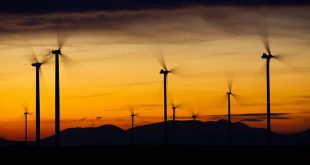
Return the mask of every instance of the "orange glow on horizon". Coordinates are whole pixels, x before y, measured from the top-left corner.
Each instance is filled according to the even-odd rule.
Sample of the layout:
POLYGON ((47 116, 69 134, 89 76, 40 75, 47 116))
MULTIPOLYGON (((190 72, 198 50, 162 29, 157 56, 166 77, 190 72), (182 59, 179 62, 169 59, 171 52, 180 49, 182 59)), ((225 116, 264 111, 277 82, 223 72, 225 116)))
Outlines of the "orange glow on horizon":
MULTIPOLYGON (((137 118, 137 125, 159 122, 163 120, 162 75, 159 74, 161 67, 156 58, 160 49, 162 49, 168 68, 177 67, 179 74, 170 74, 168 78, 168 98, 169 106, 172 101, 184 105, 177 112, 177 116, 190 116, 194 111, 203 116, 202 121, 217 120, 211 115, 226 115, 227 111, 226 95, 227 89, 227 75, 234 77, 233 92, 239 96, 238 100, 232 99, 232 114, 266 113, 265 73, 259 73, 264 64, 261 55, 264 51, 260 38, 255 35, 232 36, 222 31, 213 24, 202 19, 207 13, 197 13, 188 9, 184 11, 177 11, 184 19, 176 18, 168 12, 149 13, 163 17, 158 20, 148 21, 138 20, 136 24, 128 26, 126 30, 120 27, 108 30, 88 29, 83 29, 73 34, 62 51, 73 61, 69 63, 62 63, 60 67, 61 121, 61 129, 76 127, 92 127, 92 117, 101 116, 100 120, 94 119, 95 126, 110 124, 126 129, 130 127, 129 108, 133 107, 141 117, 137 118), (221 36, 214 39, 206 40, 214 36, 221 36)), ((55 42, 54 32, 35 32, 13 36, 0 35, 0 78, 1 103, 0 128, 0 137, 17 140, 24 140, 24 123, 23 108, 27 107, 32 114, 29 118, 29 138, 34 141, 35 127, 35 70, 30 64, 29 56, 32 49, 40 57, 44 54, 47 48, 54 48, 55 42), (16 45, 29 43, 35 45, 22 47, 16 45), (7 43, 15 43, 10 46, 3 44, 3 40, 7 43)), ((281 25, 290 21, 294 22, 297 20, 286 20, 278 13, 273 13, 272 21, 280 17, 271 30, 274 34, 271 38, 272 49, 275 53, 294 54, 299 58, 289 58, 288 63, 282 63, 273 59, 271 63, 271 105, 272 113, 287 113, 286 118, 272 120, 272 130, 276 132, 289 133, 302 131, 310 127, 309 99, 310 89, 308 88, 310 80, 309 57, 309 32, 297 38, 275 35, 288 29, 276 29, 281 25)), ((54 58, 48 63, 42 66, 41 91, 41 138, 51 136, 54 132, 54 58)), ((243 122, 255 127, 266 127, 266 121, 254 122, 243 122)), ((95 17, 93 12, 84 17, 95 17)), ((233 118, 233 122, 241 121, 237 117, 233 118)), ((169 117, 171 114, 170 107, 168 107, 169 117)))

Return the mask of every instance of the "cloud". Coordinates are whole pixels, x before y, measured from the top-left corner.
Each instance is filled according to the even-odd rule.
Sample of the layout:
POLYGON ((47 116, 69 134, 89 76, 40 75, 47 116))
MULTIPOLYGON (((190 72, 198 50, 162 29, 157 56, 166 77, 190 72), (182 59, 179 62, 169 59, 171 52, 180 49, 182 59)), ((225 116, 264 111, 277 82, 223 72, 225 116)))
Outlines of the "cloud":
POLYGON ((112 43, 126 44, 131 43, 152 43, 156 42, 167 43, 186 43, 211 41, 220 37, 218 36, 209 34, 208 36, 202 38, 202 34, 206 34, 207 29, 200 27, 196 27, 196 24, 199 24, 200 20, 193 22, 199 13, 192 14, 193 9, 180 10, 170 11, 156 11, 152 10, 136 11, 120 11, 115 13, 101 12, 69 13, 58 14, 28 15, 14 15, 6 14, 0 15, 0 19, 5 20, 0 22, 0 35, 12 36, 23 35, 33 36, 34 33, 39 35, 37 36, 48 36, 50 37, 56 33, 57 27, 61 23, 65 28, 65 29, 78 31, 80 35, 87 33, 94 34, 97 36, 102 35, 105 39, 95 44, 112 43), (182 22, 189 22, 186 24, 180 22, 182 22))
POLYGON ((242 119, 239 121, 244 122, 261 122, 265 120, 266 119, 260 119, 251 118, 247 119, 242 119))
MULTIPOLYGON (((266 113, 245 113, 243 114, 232 114, 231 117, 235 120, 237 120, 243 122, 261 122, 266 120, 267 118, 267 117, 266 113)), ((295 117, 299 117, 297 116, 292 116, 292 113, 271 113, 271 119, 282 120, 287 120, 292 119, 295 117)), ((217 119, 215 120, 222 119, 226 119, 227 117, 227 115, 206 115, 208 116, 212 118, 213 119, 217 119)))
MULTIPOLYGON (((117 9, 112 7, 113 10, 104 10, 100 8, 100 4, 109 3, 105 1, 95 5, 95 9, 80 9, 79 11, 75 11, 73 6, 81 2, 79 1, 61 13, 20 14, 4 13, 0 15, 0 35, 8 35, 14 36, 19 35, 25 35, 34 36, 33 33, 38 34, 38 38, 55 33, 58 25, 62 24, 66 29, 79 31, 78 35, 89 34, 95 34, 96 37, 101 36, 105 40, 98 40, 96 44, 116 43, 121 44, 136 43, 140 44, 145 43, 171 43, 175 44, 208 42, 244 35, 257 35, 257 27, 264 21, 262 12, 255 7, 236 6, 234 7, 230 6, 196 5, 199 4, 208 4, 212 1, 207 2, 200 0, 194 2, 188 1, 155 1, 155 0, 139 3, 139 7, 133 8, 140 10, 117 9), (167 4, 176 7, 167 10, 167 4), (164 5, 155 5, 158 3, 164 5)), ((296 7, 288 7, 284 6, 276 7, 272 6, 264 9, 266 17, 268 17, 268 26, 272 27, 270 30, 273 35, 308 38, 310 22, 309 7, 300 6, 296 7)), ((123 1, 111 1, 111 3, 123 3, 123 1)), ((257 3, 262 3, 262 0, 257 0, 257 3)), ((102 5, 107 8, 110 5, 102 5)), ((255 3, 249 1, 247 4, 255 3)), ((224 4, 227 1, 220 1, 224 4)), ((7 36, 5 36, 5 41, 7 41, 7 36)), ((83 8, 85 6, 79 5, 83 8)))
MULTIPOLYGON (((247 117, 257 117, 266 116, 266 113, 245 113, 243 114, 232 114, 232 116, 247 117)), ((271 117, 277 117, 285 115, 288 115, 292 113, 271 113, 271 117)))
POLYGON ((303 96, 299 96, 299 98, 306 99, 310 99, 310 95, 301 95, 303 96))
MULTIPOLYGON (((89 120, 88 118, 82 118, 78 119, 63 119, 62 118, 61 123, 72 123, 81 122, 89 120)), ((43 123, 53 123, 56 121, 54 120, 42 120, 43 123)))
POLYGON ((262 37, 271 37, 275 36, 286 37, 305 37, 305 32, 309 32, 308 28, 310 24, 309 18, 310 18, 307 7, 300 7, 298 11, 297 8, 275 7, 259 7, 249 8, 226 7, 222 8, 223 12, 217 12, 220 8, 211 8, 205 11, 201 18, 205 21, 221 31, 226 35, 238 36, 251 35, 258 35, 258 34, 262 37))
POLYGON ((240 0, 179 0, 170 0, 168 1, 162 0, 103 0, 105 1, 99 0, 52 0, 54 1, 48 0, 0 0, 0 11, 10 13, 40 13, 63 12, 76 12, 99 11, 111 11, 134 10, 157 9, 166 9, 166 10, 185 7, 192 6, 215 6, 219 5, 242 6, 265 6, 269 5, 276 6, 281 6, 285 5, 293 6, 310 5, 309 1, 305 0, 240 0))

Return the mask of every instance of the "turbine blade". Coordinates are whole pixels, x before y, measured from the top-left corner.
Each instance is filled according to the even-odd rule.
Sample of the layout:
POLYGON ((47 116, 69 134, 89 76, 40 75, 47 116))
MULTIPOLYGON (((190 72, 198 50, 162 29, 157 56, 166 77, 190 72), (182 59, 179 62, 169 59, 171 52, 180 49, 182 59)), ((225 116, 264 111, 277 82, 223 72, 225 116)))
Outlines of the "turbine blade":
POLYGON ((74 59, 73 59, 70 57, 64 54, 62 54, 61 56, 60 54, 61 60, 65 65, 69 65, 74 63, 74 59))
POLYGON ((31 52, 29 56, 28 55, 29 60, 31 63, 35 63, 39 62, 39 61, 33 49, 31 49, 31 52))
POLYGON ((45 64, 54 56, 50 53, 46 54, 43 56, 43 59, 41 63, 44 64, 45 64))
POLYGON ((160 45, 160 47, 156 52, 156 56, 161 66, 164 70, 168 70, 166 64, 164 56, 164 53, 162 48, 160 45))
POLYGON ((230 93, 232 91, 233 79, 231 78, 227 78, 227 83, 229 91, 230 93))
POLYGON ((233 93, 231 96, 239 103, 240 103, 240 101, 241 97, 238 95, 233 93))
MULTIPOLYGON (((174 100, 172 99, 172 97, 170 97, 170 99, 171 101, 170 101, 170 105, 171 107, 179 108, 181 105, 180 103, 175 103, 174 100)), ((170 95, 171 96, 171 95, 170 95)))
POLYGON ((225 74, 226 79, 229 92, 231 92, 234 79, 234 73, 230 71, 227 71, 225 74))
POLYGON ((58 24, 57 27, 57 32, 56 36, 58 49, 62 49, 65 45, 71 36, 72 31, 71 29, 69 33, 69 30, 66 30, 64 25, 58 24))
POLYGON ((175 107, 177 108, 181 108, 182 106, 182 104, 178 103, 180 104, 176 104, 175 107))
POLYGON ((261 39, 264 46, 268 54, 271 55, 271 52, 269 38, 269 31, 266 17, 265 16, 261 16, 263 17, 261 18, 258 26, 257 29, 258 34, 261 39))
POLYGON ((200 115, 200 113, 198 111, 196 114, 196 117, 199 117, 200 115))
POLYGON ((31 49, 31 61, 32 63, 36 63, 39 62, 39 61, 32 47, 31 49))
POLYGON ((178 76, 179 77, 184 77, 184 74, 182 74, 182 67, 180 66, 175 66, 177 67, 173 67, 173 68, 169 70, 169 73, 171 73, 178 76))
MULTIPOLYGON (((275 54, 277 55, 273 55, 273 58, 277 60, 279 62, 289 67, 291 67, 293 59, 293 57, 289 55, 285 54, 275 54)), ((296 57, 295 55, 294 59, 296 57)))

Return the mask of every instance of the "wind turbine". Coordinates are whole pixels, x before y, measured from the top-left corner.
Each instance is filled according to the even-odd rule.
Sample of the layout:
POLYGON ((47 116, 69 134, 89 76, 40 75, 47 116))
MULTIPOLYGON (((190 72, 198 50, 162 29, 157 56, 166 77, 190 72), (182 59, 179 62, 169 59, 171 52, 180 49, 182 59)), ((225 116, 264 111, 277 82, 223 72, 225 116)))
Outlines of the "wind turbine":
POLYGON ((196 126, 197 122, 197 119, 199 115, 198 113, 193 112, 191 118, 192 116, 193 124, 193 144, 196 145, 197 143, 197 124, 196 126))
POLYGON ((172 112, 172 119, 175 124, 176 118, 176 109, 180 108, 181 105, 180 104, 176 104, 172 102, 171 104, 172 112))
POLYGON ((131 132, 132 140, 131 138, 132 142, 132 145, 136 144, 135 143, 134 128, 134 119, 137 115, 138 114, 133 112, 135 111, 131 110, 130 117, 131 115, 131 125, 132 127, 131 132))
POLYGON ((164 62, 162 66, 164 68, 160 70, 160 74, 163 74, 164 78, 164 143, 167 144, 168 139, 167 135, 168 131, 167 118, 167 76, 169 72, 164 62))
POLYGON ((28 144, 28 115, 30 115, 29 111, 28 113, 28 109, 29 108, 25 107, 24 115, 25 119, 25 144, 28 144))
POLYGON ((266 22, 265 22, 262 33, 260 35, 261 38, 266 51, 266 52, 262 54, 261 58, 266 60, 266 80, 267 86, 266 84, 267 89, 267 93, 266 91, 267 97, 267 119, 267 143, 268 145, 272 145, 272 140, 271 121, 271 117, 270 98, 270 60, 273 59, 281 60, 281 58, 277 55, 273 55, 271 52, 269 40, 269 36, 266 22))
POLYGON ((168 68, 167 68, 163 54, 163 52, 161 52, 160 56, 159 61, 162 67, 161 71, 160 69, 160 74, 162 74, 164 78, 164 92, 163 90, 164 94, 164 144, 167 144, 168 142, 168 130, 167 113, 167 77, 169 73, 173 73, 175 72, 175 68, 168 70, 168 68))
POLYGON ((92 114, 92 119, 91 117, 92 124, 91 125, 93 129, 96 125, 95 122, 97 120, 99 120, 103 117, 99 116, 96 116, 94 120, 93 111, 92 114))
MULTIPOLYGON (((65 57, 63 53, 62 54, 62 49, 65 43, 67 38, 65 39, 60 33, 59 29, 58 28, 57 39, 57 44, 58 48, 51 51, 51 52, 55 57, 55 144, 56 146, 60 146, 60 90, 59 73, 59 60, 60 56, 65 57)), ((65 60, 65 58, 61 58, 64 60, 65 60)))
POLYGON ((33 54, 32 64, 31 65, 36 68, 36 145, 39 146, 40 146, 40 71, 41 71, 40 69, 43 64, 45 64, 50 57, 51 56, 45 56, 45 58, 40 62, 37 57, 33 54))
POLYGON ((232 137, 231 122, 231 96, 235 96, 236 95, 232 93, 232 86, 233 82, 234 81, 230 80, 226 82, 228 82, 228 92, 225 94, 227 94, 228 102, 228 127, 227 131, 228 135, 227 138, 228 136, 228 145, 232 145, 232 137))
POLYGON ((175 104, 173 101, 171 104, 172 110, 172 114, 173 128, 173 134, 174 142, 176 142, 176 109, 180 107, 180 104, 175 104))
MULTIPOLYGON (((101 116, 95 116, 97 117, 94 119, 99 120, 103 117, 101 116)), ((96 126, 95 122, 93 125, 96 126)))

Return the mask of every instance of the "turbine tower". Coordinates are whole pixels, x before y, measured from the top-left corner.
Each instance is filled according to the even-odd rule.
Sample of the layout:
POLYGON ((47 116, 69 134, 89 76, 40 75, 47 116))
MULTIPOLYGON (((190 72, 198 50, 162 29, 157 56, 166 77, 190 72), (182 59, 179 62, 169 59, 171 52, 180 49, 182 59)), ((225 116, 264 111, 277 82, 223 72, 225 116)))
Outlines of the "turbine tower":
POLYGON ((58 48, 53 50, 51 50, 51 52, 55 57, 55 144, 56 146, 60 146, 60 89, 59 70, 59 62, 61 56, 63 62, 67 61, 68 58, 62 53, 62 49, 66 42, 69 36, 67 35, 61 34, 61 27, 59 27, 57 35, 57 44, 58 48))
POLYGON ((193 144, 196 145, 197 143, 197 129, 196 122, 197 124, 198 113, 194 113, 194 111, 192 115, 193 123, 193 144))
POLYGON ((171 104, 172 112, 172 119, 175 124, 176 118, 176 109, 180 108, 181 106, 181 104, 176 104, 172 102, 171 104))
POLYGON ((269 48, 267 48, 267 50, 268 54, 264 53, 263 52, 262 59, 266 59, 266 75, 267 91, 267 139, 268 145, 272 145, 272 141, 271 128, 271 118, 270 99, 270 60, 273 56, 270 52, 269 48))
POLYGON ((60 145, 60 92, 59 75, 59 57, 61 54, 61 47, 57 48, 59 49, 53 50, 52 49, 52 54, 56 55, 55 56, 55 145, 58 146, 60 145))
POLYGON ((228 85, 229 91, 225 94, 227 94, 228 102, 228 127, 227 132, 228 130, 227 134, 228 140, 228 145, 232 145, 232 137, 231 122, 231 96, 233 95, 232 92, 232 81, 228 81, 228 85))
POLYGON ((45 56, 44 61, 43 59, 40 63, 37 57, 33 54, 32 64, 31 65, 36 68, 36 145, 39 146, 40 146, 40 73, 41 69, 40 69, 43 64, 51 57, 49 55, 45 56))
POLYGON ((270 63, 271 59, 284 60, 278 55, 273 55, 271 52, 269 40, 269 36, 268 31, 266 25, 265 26, 263 30, 264 30, 260 37, 261 37, 263 44, 265 48, 266 52, 262 54, 261 58, 265 60, 266 60, 266 84, 267 89, 266 93, 267 97, 267 104, 266 102, 267 108, 267 143, 268 145, 272 145, 272 139, 271 120, 271 110, 270 105, 271 101, 270 92, 270 63))
POLYGON ((25 108, 24 116, 25 118, 25 143, 27 146, 28 142, 28 115, 31 113, 29 113, 27 108, 25 108))
POLYGON ((132 137, 131 140, 133 146, 135 143, 134 128, 134 118, 135 118, 137 114, 133 112, 135 111, 131 110, 131 115, 130 113, 131 119, 131 127, 132 125, 131 134, 132 137))
POLYGON ((163 66, 163 69, 160 70, 160 74, 163 74, 164 78, 164 144, 167 144, 168 140, 167 133, 168 135, 168 131, 167 116, 167 76, 169 72, 166 67, 167 66, 163 66))
POLYGON ((158 58, 162 68, 160 71, 160 74, 162 74, 164 78, 163 80, 164 82, 164 92, 163 90, 164 96, 164 128, 164 144, 168 144, 168 129, 167 112, 167 82, 168 74, 171 73, 176 73, 177 68, 173 68, 169 70, 168 69, 166 65, 165 60, 163 54, 163 52, 161 51, 158 58))
POLYGON ((172 110, 172 114, 173 128, 173 140, 175 143, 176 145, 176 108, 177 110, 180 106, 180 104, 177 104, 177 105, 172 102, 171 104, 172 110))

